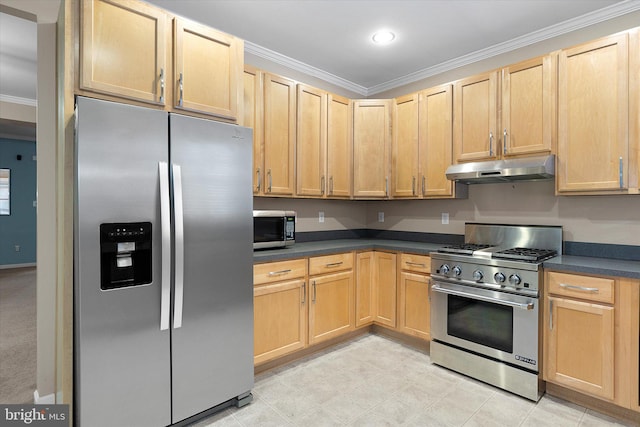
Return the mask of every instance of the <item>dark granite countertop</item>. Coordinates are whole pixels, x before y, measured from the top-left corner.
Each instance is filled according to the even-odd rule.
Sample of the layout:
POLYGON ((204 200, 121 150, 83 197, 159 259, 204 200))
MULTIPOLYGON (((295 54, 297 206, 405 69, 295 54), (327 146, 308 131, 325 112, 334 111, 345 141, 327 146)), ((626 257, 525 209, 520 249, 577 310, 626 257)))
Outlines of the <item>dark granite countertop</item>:
MULTIPOLYGON (((260 263, 307 257, 331 254, 355 250, 387 250, 427 255, 443 245, 442 244, 383 239, 344 239, 297 243, 289 248, 254 251, 254 263, 260 263)), ((563 255, 543 262, 544 267, 551 270, 599 275, 623 277, 640 279, 640 262, 593 257, 563 255)))
POLYGON ((632 261, 592 257, 563 255, 543 262, 544 269, 546 269, 564 272, 572 272, 608 276, 626 277, 629 278, 640 279, 640 261, 632 261))

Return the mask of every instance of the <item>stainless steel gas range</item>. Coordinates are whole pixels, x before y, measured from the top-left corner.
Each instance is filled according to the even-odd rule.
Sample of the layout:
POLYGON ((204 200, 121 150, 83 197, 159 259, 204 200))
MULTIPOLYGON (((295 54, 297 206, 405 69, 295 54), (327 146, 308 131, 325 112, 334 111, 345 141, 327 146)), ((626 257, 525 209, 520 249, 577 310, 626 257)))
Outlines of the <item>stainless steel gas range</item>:
POLYGON ((431 360, 435 363, 533 400, 538 400, 544 391, 541 365, 542 355, 540 298, 542 294, 543 274, 542 264, 544 260, 562 254, 562 226, 534 226, 467 223, 465 227, 465 244, 446 246, 431 254, 432 285, 431 290, 431 360))

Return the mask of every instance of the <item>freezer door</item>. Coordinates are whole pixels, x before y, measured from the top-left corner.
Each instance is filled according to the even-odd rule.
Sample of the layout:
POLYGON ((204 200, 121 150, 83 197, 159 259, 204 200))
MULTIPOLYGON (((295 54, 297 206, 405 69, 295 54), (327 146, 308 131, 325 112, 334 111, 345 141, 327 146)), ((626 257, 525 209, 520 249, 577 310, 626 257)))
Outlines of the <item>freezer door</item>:
POLYGON ((170 114, 170 152, 173 173, 175 218, 175 253, 176 275, 174 293, 175 308, 172 313, 172 354, 173 422, 177 422, 249 391, 253 385, 253 296, 252 273, 252 129, 178 115, 170 114))
POLYGON ((74 282, 75 338, 74 357, 76 426, 163 426, 171 423, 170 404, 170 329, 161 330, 161 278, 162 264, 160 206, 159 162, 168 162, 168 117, 166 112, 79 97, 77 101, 76 144, 76 181, 74 237, 74 282), (129 275, 131 268, 143 268, 144 274, 129 275), (107 269, 101 273, 101 265, 107 269))

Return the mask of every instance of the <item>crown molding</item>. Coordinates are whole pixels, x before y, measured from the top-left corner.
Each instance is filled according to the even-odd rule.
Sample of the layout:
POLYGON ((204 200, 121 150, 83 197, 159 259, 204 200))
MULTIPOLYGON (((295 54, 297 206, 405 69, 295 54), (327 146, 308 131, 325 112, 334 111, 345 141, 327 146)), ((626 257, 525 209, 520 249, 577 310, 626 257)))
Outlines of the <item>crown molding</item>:
POLYGON ((640 0, 626 0, 615 4, 545 28, 505 42, 450 60, 368 88, 302 62, 245 40, 245 52, 249 53, 314 77, 364 96, 369 96, 402 86, 467 65, 524 47, 614 18, 640 10, 640 0))
POLYGON ((17 97, 9 95, 1 94, 0 95, 0 101, 10 103, 24 105, 28 106, 37 107, 37 100, 28 98, 17 97))
POLYGON ((306 74, 323 80, 327 82, 364 96, 368 93, 367 88, 345 79, 330 73, 279 53, 248 41, 245 41, 245 52, 268 60, 306 74))

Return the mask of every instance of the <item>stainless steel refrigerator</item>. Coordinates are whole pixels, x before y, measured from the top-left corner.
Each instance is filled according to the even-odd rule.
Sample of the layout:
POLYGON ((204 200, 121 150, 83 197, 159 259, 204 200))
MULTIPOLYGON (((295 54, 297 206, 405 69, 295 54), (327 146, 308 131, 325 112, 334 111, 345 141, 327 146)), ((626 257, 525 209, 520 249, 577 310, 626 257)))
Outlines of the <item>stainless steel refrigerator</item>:
POLYGON ((74 246, 74 366, 75 420, 80 426, 162 426, 174 424, 221 404, 248 404, 253 383, 252 196, 252 129, 175 114, 78 96, 76 116, 76 176, 74 246))

